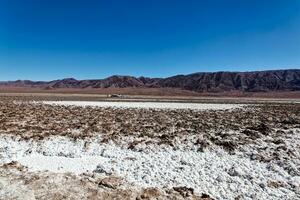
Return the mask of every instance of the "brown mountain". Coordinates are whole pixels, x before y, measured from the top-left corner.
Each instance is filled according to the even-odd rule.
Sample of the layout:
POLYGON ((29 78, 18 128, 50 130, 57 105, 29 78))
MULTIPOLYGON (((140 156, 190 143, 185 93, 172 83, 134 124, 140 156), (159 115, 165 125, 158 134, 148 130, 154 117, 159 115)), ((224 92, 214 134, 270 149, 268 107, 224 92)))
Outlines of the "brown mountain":
POLYGON ((199 91, 216 92, 237 90, 240 91, 256 92, 263 91, 274 91, 287 90, 289 91, 300 90, 300 70, 296 69, 297 70, 275 70, 269 71, 247 72, 226 72, 204 73, 198 73, 187 75, 181 75, 168 78, 159 81, 158 84, 161 87, 171 87, 184 89, 188 90, 199 91))
POLYGON ((186 75, 179 75, 166 78, 155 78, 124 76, 112 76, 104 79, 90 80, 78 80, 71 78, 47 82, 39 81, 36 82, 27 80, 10 81, 6 82, 0 82, 0 86, 4 87, 30 87, 45 88, 49 89, 54 88, 125 88, 129 87, 144 88, 176 88, 200 92, 213 92, 236 91, 254 92, 271 91, 300 91, 300 69, 291 69, 289 70, 273 70, 265 71, 243 72, 229 72, 197 73, 186 75))

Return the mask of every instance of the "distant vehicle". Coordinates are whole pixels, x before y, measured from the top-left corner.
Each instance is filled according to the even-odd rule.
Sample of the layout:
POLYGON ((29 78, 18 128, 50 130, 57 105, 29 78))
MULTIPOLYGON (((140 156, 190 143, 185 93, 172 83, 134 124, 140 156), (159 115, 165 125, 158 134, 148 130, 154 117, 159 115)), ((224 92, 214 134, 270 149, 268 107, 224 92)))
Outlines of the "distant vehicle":
POLYGON ((122 98, 124 96, 120 94, 109 94, 108 97, 111 98, 122 98))

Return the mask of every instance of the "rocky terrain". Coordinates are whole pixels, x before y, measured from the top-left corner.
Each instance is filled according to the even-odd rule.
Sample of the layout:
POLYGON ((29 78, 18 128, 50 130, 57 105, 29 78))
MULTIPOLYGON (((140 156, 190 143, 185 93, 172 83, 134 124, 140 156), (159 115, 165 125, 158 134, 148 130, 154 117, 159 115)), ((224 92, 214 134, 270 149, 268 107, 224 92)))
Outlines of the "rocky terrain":
POLYGON ((58 88, 83 88, 87 89, 94 88, 167 88, 173 88, 198 92, 223 92, 234 91, 251 92, 284 91, 300 91, 300 70, 295 69, 293 70, 278 70, 249 72, 225 72, 203 73, 197 73, 186 75, 181 75, 165 78, 154 78, 123 76, 112 76, 104 79, 90 80, 78 80, 71 78, 47 82, 39 81, 36 82, 28 80, 22 80, 6 82, 0 82, 0 87, 28 87, 48 89, 48 90, 58 88))
POLYGON ((190 104, 165 104, 121 103, 117 106, 113 103, 91 103, 35 101, 7 97, 0 100, 0 199, 71 199, 300 199, 300 104, 282 103, 230 104, 200 104, 189 107, 190 104))

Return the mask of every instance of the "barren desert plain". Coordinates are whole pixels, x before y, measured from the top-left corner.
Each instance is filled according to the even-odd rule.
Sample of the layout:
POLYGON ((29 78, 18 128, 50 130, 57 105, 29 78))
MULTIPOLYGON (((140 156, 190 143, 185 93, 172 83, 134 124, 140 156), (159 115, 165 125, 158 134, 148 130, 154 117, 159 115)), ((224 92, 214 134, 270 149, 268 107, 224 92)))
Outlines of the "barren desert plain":
POLYGON ((1 93, 0 98, 0 199, 176 199, 237 199, 300 199, 300 98, 284 98, 228 97, 224 98, 218 97, 179 97, 129 96, 122 98, 108 98, 104 95, 27 93, 1 93))

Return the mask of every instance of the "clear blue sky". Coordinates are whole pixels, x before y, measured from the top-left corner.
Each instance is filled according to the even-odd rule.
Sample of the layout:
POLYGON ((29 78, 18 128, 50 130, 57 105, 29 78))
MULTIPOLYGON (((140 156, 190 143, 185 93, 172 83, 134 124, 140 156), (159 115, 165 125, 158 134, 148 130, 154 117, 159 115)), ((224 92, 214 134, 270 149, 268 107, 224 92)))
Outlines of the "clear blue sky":
POLYGON ((236 71, 294 68, 300 68, 300 0, 109 0, 105 1, 94 0, 0 0, 0 80, 30 79, 35 80, 47 80, 74 77, 78 79, 90 79, 107 77, 112 74, 142 76, 159 77, 203 71, 219 71, 223 70, 236 71))

